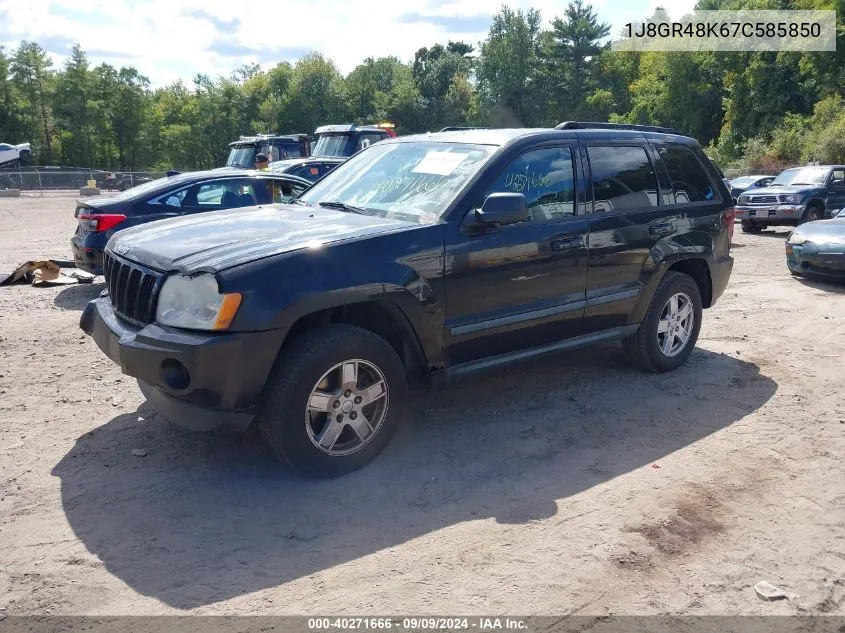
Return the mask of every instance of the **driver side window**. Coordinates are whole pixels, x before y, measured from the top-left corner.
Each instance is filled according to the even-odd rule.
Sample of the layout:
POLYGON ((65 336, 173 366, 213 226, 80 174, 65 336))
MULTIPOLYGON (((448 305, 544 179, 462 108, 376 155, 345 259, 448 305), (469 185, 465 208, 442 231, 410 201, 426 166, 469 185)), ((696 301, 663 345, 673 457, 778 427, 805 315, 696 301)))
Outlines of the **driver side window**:
POLYGON ((575 215, 575 198, 574 175, 572 152, 569 147, 552 147, 525 152, 511 162, 500 174, 485 196, 495 192, 523 193, 530 213, 527 222, 533 223, 554 221, 575 215))

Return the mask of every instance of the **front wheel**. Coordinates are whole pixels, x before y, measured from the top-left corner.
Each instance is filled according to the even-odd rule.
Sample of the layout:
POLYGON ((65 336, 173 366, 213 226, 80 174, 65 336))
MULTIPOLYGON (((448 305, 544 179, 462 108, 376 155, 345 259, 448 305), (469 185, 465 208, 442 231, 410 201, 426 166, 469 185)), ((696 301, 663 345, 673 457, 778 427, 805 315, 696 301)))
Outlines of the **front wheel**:
POLYGON ((685 274, 670 271, 665 276, 657 289, 644 319, 636 333, 623 340, 623 348, 628 360, 643 370, 653 372, 663 372, 670 371, 684 364, 695 346, 700 331, 702 308, 700 292, 694 280, 685 274))
POLYGON ((296 470, 318 477, 337 477, 359 469, 374 459, 386 446, 398 427, 404 408, 407 390, 406 376, 400 359, 389 343, 370 331, 344 324, 336 324, 306 333, 283 350, 267 382, 260 407, 258 421, 262 435, 278 457, 296 470))
POLYGON ((822 209, 815 205, 809 205, 806 210, 802 217, 801 223, 811 222, 823 219, 823 213, 822 209))

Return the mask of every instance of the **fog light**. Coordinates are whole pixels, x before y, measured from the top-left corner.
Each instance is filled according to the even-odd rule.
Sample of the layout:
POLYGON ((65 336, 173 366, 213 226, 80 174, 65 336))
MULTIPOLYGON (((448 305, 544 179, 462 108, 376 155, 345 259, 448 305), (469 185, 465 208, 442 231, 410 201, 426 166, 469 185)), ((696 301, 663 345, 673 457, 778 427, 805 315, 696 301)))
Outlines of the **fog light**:
POLYGON ((188 370, 180 361, 173 359, 167 359, 162 362, 160 372, 160 376, 163 382, 169 387, 175 390, 184 390, 190 385, 190 378, 188 370))

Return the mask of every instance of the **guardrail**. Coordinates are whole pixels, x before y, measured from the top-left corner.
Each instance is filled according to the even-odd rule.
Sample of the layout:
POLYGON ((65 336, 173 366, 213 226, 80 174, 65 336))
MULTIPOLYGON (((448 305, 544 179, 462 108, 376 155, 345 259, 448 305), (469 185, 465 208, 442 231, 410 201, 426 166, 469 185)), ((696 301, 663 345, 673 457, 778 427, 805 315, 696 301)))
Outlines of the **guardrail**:
POLYGON ((139 184, 165 176, 165 172, 155 171, 111 171, 95 169, 52 167, 25 167, 19 168, 0 169, 0 189, 20 189, 26 191, 40 191, 43 197, 44 191, 77 190, 87 186, 89 180, 95 181, 97 188, 103 191, 123 191, 139 184))

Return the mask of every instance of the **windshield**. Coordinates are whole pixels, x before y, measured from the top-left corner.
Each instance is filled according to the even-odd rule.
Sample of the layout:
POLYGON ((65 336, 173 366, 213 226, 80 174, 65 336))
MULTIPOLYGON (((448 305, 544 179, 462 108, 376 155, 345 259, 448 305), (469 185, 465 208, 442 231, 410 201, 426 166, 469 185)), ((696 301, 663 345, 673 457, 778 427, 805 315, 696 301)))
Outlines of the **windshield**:
POLYGON ((742 186, 749 185, 756 181, 756 178, 752 176, 748 176, 744 177, 740 177, 735 179, 731 181, 731 186, 742 186))
POLYGON ((241 146, 239 147, 232 147, 227 160, 226 166, 250 169, 254 168, 255 164, 256 146, 241 146))
POLYGON ((771 185, 811 184, 823 184, 830 168, 814 166, 786 170, 777 176, 771 185))
POLYGON ((348 152, 346 150, 350 135, 341 133, 339 134, 327 134, 321 135, 316 144, 312 153, 316 156, 347 156, 348 152))
POLYGON ((403 143, 379 143, 361 152, 329 173, 301 196, 300 200, 313 205, 323 202, 340 203, 368 214, 420 223, 434 222, 439 218, 463 187, 479 170, 496 150, 494 146, 424 142, 407 142, 403 143))

